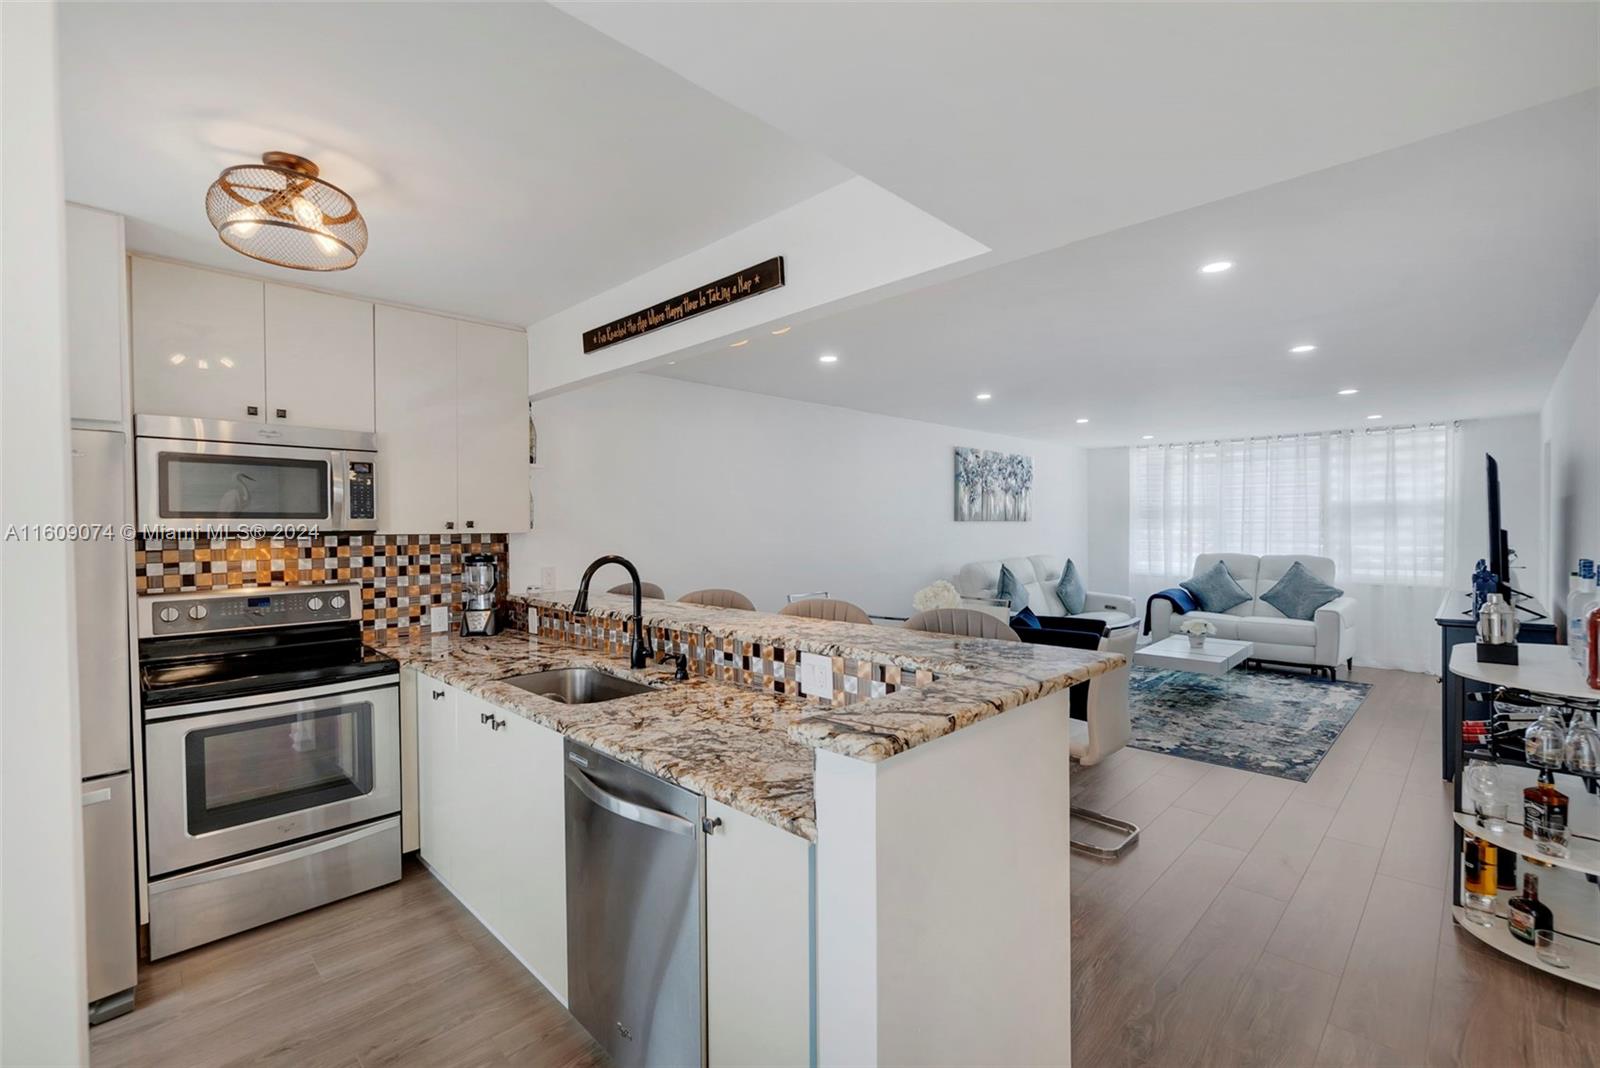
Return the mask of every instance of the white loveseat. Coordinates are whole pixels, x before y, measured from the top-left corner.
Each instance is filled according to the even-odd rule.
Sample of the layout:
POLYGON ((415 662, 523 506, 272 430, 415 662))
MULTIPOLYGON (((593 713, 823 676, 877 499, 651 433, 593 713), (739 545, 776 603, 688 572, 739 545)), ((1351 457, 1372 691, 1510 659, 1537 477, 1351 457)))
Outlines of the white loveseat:
MULTIPOLYGON (((1029 608, 1038 616, 1069 616, 1055 591, 1065 562, 1064 558, 1041 555, 1030 556, 968 563, 961 568, 953 583, 963 597, 984 603, 997 598, 1001 565, 1008 567, 1027 593, 1029 608)), ((1109 630, 1129 626, 1139 621, 1132 598, 1088 591, 1084 611, 1076 617, 1104 620, 1109 630)), ((1001 608, 990 612, 1008 619, 1010 614, 1001 608)), ((989 605, 981 603, 968 606, 984 610, 991 610, 989 605)))
POLYGON ((1202 611, 1178 614, 1170 603, 1160 599, 1150 602, 1150 634, 1153 641, 1169 636, 1183 619, 1208 619, 1216 626, 1218 638, 1253 642, 1255 660, 1303 665, 1335 677, 1339 665, 1353 666, 1355 598, 1343 595, 1316 610, 1313 621, 1290 619, 1262 598, 1297 561, 1319 579, 1337 587, 1334 562, 1326 557, 1295 555, 1255 555, 1224 553, 1197 556, 1192 574, 1199 575, 1221 560, 1237 583, 1251 599, 1221 614, 1202 611))

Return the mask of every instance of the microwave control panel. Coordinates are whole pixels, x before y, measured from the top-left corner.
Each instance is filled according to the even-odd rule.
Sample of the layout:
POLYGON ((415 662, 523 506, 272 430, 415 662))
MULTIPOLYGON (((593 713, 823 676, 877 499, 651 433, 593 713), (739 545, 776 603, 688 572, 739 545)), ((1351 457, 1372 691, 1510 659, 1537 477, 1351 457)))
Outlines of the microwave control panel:
POLYGON ((139 637, 156 637, 244 630, 296 624, 359 620, 362 603, 358 586, 327 586, 292 590, 276 589, 233 590, 190 594, 157 595, 139 598, 139 637))
POLYGON ((348 518, 352 520, 376 520, 374 462, 367 460, 353 460, 348 462, 346 484, 348 518))

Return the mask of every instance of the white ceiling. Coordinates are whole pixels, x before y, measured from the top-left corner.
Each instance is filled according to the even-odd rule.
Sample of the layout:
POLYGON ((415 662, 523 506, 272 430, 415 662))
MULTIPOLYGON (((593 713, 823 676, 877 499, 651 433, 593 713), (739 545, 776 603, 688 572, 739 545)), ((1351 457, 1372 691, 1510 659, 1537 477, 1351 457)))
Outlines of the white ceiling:
POLYGON ((62 110, 68 198, 125 214, 132 249, 507 323, 529 324, 843 181, 850 172, 602 35, 542 4, 69 4, 60 5, 62 110), (325 176, 355 196, 370 226, 371 244, 360 264, 346 272, 315 276, 256 263, 223 247, 206 221, 202 197, 221 169, 278 148, 310 156, 325 176))
POLYGON ((1600 5, 1501 3, 604 3, 583 2, 562 8, 984 243, 1002 260, 1055 247, 1359 158, 1594 87, 1600 79, 1600 5))
POLYGON ((781 338, 759 330, 746 347, 718 350, 658 371, 673 377, 955 425, 1098 445, 1137 443, 1145 433, 1168 439, 1368 425, 1365 416, 1380 413, 1385 424, 1536 410, 1600 288, 1600 95, 1592 91, 1389 152, 1122 230, 796 327, 781 338), (1223 257, 1238 263, 1232 272, 1211 276, 1196 273, 1200 264, 1223 257), (1314 342, 1317 352, 1296 358, 1287 349, 1314 342), (831 367, 816 363, 823 351, 840 356, 831 367))

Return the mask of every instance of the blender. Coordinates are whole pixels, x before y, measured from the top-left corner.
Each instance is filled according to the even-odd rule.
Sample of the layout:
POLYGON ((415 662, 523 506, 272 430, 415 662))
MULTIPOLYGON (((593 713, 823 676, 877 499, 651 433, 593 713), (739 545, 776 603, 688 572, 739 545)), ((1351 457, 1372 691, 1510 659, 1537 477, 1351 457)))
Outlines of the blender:
POLYGON ((492 554, 474 553, 465 556, 462 577, 462 587, 464 596, 461 632, 462 636, 487 636, 497 633, 495 596, 498 583, 498 565, 492 554))

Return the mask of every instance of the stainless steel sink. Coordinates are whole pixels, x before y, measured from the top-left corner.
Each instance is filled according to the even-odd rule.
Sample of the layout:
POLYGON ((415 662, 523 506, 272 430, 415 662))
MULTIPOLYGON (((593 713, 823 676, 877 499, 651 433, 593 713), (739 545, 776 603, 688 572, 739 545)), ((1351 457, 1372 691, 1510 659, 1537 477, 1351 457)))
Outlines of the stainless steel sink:
POLYGON ((501 681, 530 693, 568 704, 585 704, 607 701, 651 692, 653 688, 647 685, 615 676, 593 668, 575 667, 548 670, 506 678, 501 681))

